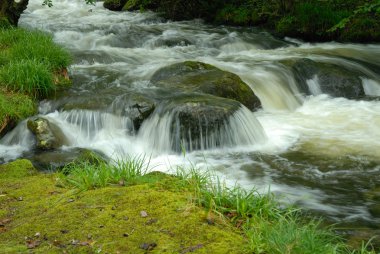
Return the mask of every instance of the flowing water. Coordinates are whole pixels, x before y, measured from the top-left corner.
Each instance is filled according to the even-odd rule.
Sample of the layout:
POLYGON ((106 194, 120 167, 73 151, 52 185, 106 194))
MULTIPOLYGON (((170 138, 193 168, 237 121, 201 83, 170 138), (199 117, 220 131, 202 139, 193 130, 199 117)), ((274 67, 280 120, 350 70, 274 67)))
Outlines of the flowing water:
MULTIPOLYGON (((263 31, 253 29, 210 26, 198 21, 174 22, 164 21, 152 13, 118 13, 105 10, 100 2, 93 6, 85 5, 82 0, 55 0, 53 9, 41 6, 41 0, 31 0, 28 8, 20 21, 20 26, 47 31, 53 34, 55 41, 70 51, 74 57, 74 62, 70 67, 70 75, 73 80, 73 86, 56 100, 48 100, 40 103, 40 114, 60 128, 67 138, 67 145, 62 148, 84 147, 99 151, 112 158, 143 154, 150 156, 156 170, 168 171, 170 167, 190 161, 205 170, 213 169, 231 184, 236 183, 265 192, 269 189, 278 195, 283 202, 294 203, 334 222, 370 228, 375 231, 380 229, 380 163, 380 93, 380 45, 345 44, 337 43, 305 43, 292 39, 280 40, 263 31), (173 144, 178 147, 181 140, 171 127, 172 122, 177 120, 175 109, 156 111, 136 130, 131 122, 130 113, 120 101, 129 100, 124 95, 137 92, 157 96, 155 87, 150 83, 151 76, 162 67, 186 60, 202 61, 238 75, 252 88, 262 102, 262 109, 252 112, 243 107, 227 119, 222 127, 216 131, 204 135, 196 143, 187 145, 186 158, 173 148, 173 144), (296 75, 288 63, 306 58, 310 59, 322 66, 340 66, 359 79, 366 95, 353 99, 326 95, 321 84, 322 76, 314 75, 306 79, 308 95, 301 91, 296 75)), ((34 149, 33 137, 23 122, 0 142, 0 156, 4 162, 20 157, 34 149)))

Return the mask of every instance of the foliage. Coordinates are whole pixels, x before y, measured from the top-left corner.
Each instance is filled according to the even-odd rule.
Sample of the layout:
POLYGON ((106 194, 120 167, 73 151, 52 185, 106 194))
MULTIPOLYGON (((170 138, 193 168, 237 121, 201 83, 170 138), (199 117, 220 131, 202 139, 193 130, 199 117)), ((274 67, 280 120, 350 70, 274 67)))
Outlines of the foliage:
POLYGON ((210 1, 198 0, 194 1, 176 0, 128 0, 123 9, 124 10, 144 10, 149 9, 161 12, 164 17, 176 20, 198 18, 202 18, 209 22, 215 22, 219 24, 240 25, 245 26, 256 25, 275 30, 282 36, 291 36, 300 37, 309 40, 327 40, 374 41, 380 41, 380 32, 378 32, 380 25, 380 13, 379 0, 370 1, 362 0, 345 0, 323 1, 301 0, 270 0, 266 1, 262 0, 224 0, 210 1))

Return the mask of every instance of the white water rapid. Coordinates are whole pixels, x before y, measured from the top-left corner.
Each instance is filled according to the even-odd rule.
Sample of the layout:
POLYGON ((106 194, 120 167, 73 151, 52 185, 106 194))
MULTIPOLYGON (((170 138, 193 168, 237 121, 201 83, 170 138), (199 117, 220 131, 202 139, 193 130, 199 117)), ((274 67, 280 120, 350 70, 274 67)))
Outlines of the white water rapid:
MULTIPOLYGON (((44 101, 40 103, 40 115, 60 127, 69 142, 62 149, 81 147, 99 151, 112 158, 121 158, 128 155, 144 154, 151 157, 155 170, 169 171, 172 166, 190 162, 205 170, 213 169, 231 184, 237 183, 248 188, 256 188, 264 192, 269 188, 286 202, 294 203, 337 222, 344 222, 373 227, 380 224, 380 214, 373 208, 378 204, 368 197, 380 188, 380 103, 378 99, 380 95, 380 45, 345 44, 337 43, 305 43, 292 39, 280 40, 263 31, 245 28, 216 27, 197 21, 176 22, 164 21, 151 12, 142 13, 112 12, 103 8, 100 1, 94 6, 86 5, 83 0, 55 0, 52 9, 41 5, 42 0, 30 0, 29 6, 20 20, 20 26, 30 29, 38 29, 51 33, 55 41, 71 52, 75 61, 70 67, 70 75, 73 80, 73 87, 64 95, 56 100, 44 101), (174 131, 173 123, 176 119, 175 110, 161 114, 153 113, 137 131, 129 116, 130 112, 115 102, 119 97, 131 92, 154 93, 155 89, 149 81, 152 75, 162 67, 188 60, 204 62, 236 74, 249 85, 261 101, 262 109, 252 112, 243 107, 227 118, 218 130, 202 130, 206 135, 185 145, 190 148, 185 157, 172 147, 180 146, 181 139, 174 131), (359 86, 364 92, 356 98, 327 94, 323 82, 330 78, 324 74, 334 68, 350 80, 358 80, 359 86), (308 64, 295 64, 306 59, 311 60, 310 68, 320 70, 309 75, 307 70, 302 69, 308 64)), ((7 161, 29 154, 34 148, 33 137, 24 122, 0 141, 0 159, 7 161)), ((192 140, 191 132, 180 135, 187 135, 187 140, 192 140)))

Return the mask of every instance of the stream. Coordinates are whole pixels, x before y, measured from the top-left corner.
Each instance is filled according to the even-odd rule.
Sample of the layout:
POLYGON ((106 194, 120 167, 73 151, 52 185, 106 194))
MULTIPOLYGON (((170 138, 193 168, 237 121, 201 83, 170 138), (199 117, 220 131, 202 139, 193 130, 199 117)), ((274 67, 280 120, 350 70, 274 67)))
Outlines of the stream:
MULTIPOLYGON (((71 52, 74 60, 68 71, 74 85, 55 99, 41 101, 38 113, 57 125, 68 139, 68 143, 60 149, 66 150, 79 147, 98 151, 115 160, 128 156, 145 155, 149 157, 155 170, 170 171, 177 165, 192 164, 204 170, 213 170, 231 185, 236 183, 265 193, 269 190, 277 195, 282 202, 294 204, 343 228, 365 229, 369 237, 380 233, 380 44, 305 43, 291 38, 279 39, 264 31, 253 28, 239 28, 208 25, 199 20, 177 22, 165 21, 153 13, 112 12, 103 8, 100 1, 94 6, 85 4, 83 0, 55 0, 52 9, 41 5, 42 0, 30 0, 28 8, 20 19, 20 26, 31 29, 39 29, 53 34, 55 41, 71 52), (186 156, 174 148, 170 124, 176 117, 171 111, 155 112, 136 130, 125 107, 129 94, 140 93, 155 97, 162 95, 150 81, 155 72, 163 67, 189 60, 207 63, 237 75, 251 88, 261 101, 262 107, 254 112, 242 107, 226 122, 223 130, 203 138, 195 148, 190 145, 186 145, 186 156), (360 91, 355 95, 326 90, 323 82, 348 84, 355 83, 360 91), (339 73, 340 79, 325 73, 339 73)), ((30 156, 34 149, 33 137, 23 121, 0 141, 0 161, 6 162, 17 158, 30 156)))

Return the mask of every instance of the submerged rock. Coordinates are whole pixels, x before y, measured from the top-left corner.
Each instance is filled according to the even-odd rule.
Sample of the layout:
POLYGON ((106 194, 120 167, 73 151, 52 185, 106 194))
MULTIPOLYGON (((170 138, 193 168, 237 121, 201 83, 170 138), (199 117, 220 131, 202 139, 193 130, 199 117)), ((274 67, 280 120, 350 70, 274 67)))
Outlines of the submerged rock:
POLYGON ((251 110, 255 110, 261 106, 260 101, 253 92, 251 88, 236 75, 232 73, 221 70, 211 65, 199 62, 186 61, 161 68, 152 76, 151 81, 153 85, 161 88, 174 89, 187 93, 191 92, 195 92, 213 95, 238 101, 239 102, 251 110))
POLYGON ((27 126, 30 131, 35 135, 37 143, 36 144, 37 148, 44 150, 54 149, 68 144, 68 142, 65 136, 58 126, 50 122, 46 119, 41 117, 35 117, 27 120, 27 126))
POLYGON ((319 85, 320 92, 335 97, 344 97, 350 99, 357 99, 365 96, 365 94, 359 74, 342 66, 329 63, 320 63, 304 58, 291 63, 291 67, 296 79, 301 92, 309 95, 313 94, 312 88, 308 84, 308 80, 315 80, 319 85))
POLYGON ((51 170, 55 171, 63 168, 67 165, 71 163, 77 163, 88 162, 92 164, 96 164, 107 161, 107 157, 104 155, 96 151, 92 151, 87 149, 81 148, 74 148, 69 150, 62 150, 44 151, 34 155, 29 158, 30 160, 37 169, 45 171, 46 170, 51 170))

